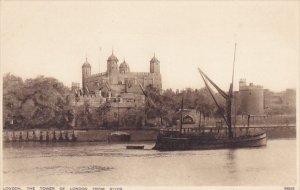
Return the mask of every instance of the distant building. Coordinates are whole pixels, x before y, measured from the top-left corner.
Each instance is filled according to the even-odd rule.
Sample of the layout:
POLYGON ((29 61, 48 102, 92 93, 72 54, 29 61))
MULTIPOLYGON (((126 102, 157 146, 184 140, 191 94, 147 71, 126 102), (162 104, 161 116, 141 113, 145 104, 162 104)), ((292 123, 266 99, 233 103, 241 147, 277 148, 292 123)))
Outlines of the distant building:
POLYGON ((232 109, 232 113, 236 115, 264 115, 270 113, 275 109, 281 110, 282 112, 286 112, 286 110, 291 109, 296 106, 296 91, 293 89, 287 89, 286 91, 277 93, 269 91, 268 89, 263 89, 263 86, 255 85, 251 82, 248 86, 245 79, 240 79, 239 84, 239 91, 234 91, 234 96, 232 109))
POLYGON ((264 91, 264 107, 266 112, 287 112, 287 113, 296 111, 296 90, 294 89, 286 89, 285 91, 279 92, 271 92, 270 90, 266 89, 264 91))
POLYGON ((238 96, 239 102, 238 111, 240 114, 255 115, 263 115, 264 113, 264 108, 263 101, 264 96, 263 91, 264 93, 263 87, 259 85, 255 85, 251 82, 248 86, 245 79, 241 79, 239 83, 239 92, 235 94, 238 96))

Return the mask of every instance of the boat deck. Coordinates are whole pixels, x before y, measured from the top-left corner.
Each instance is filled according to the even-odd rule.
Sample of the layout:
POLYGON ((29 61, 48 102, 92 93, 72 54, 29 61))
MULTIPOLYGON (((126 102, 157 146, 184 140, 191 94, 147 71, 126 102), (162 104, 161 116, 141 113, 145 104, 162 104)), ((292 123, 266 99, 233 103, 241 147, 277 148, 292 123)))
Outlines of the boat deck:
MULTIPOLYGON (((202 127, 200 128, 183 128, 180 132, 180 129, 174 128, 169 128, 161 129, 159 133, 159 136, 164 137, 173 137, 178 138, 183 137, 181 138, 204 137, 216 139, 223 139, 228 138, 228 128, 223 127, 219 128, 215 127, 202 127)), ((235 128, 232 128, 233 133, 233 137, 237 138, 241 137, 242 138, 246 136, 253 136, 264 133, 264 130, 259 128, 239 127, 235 128)))

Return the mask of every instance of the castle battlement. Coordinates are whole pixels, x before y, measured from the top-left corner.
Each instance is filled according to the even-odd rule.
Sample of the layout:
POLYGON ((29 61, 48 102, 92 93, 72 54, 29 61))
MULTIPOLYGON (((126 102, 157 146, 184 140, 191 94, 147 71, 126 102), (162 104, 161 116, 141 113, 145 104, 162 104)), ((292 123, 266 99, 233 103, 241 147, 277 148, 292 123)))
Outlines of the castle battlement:
POLYGON ((132 72, 129 74, 133 75, 146 76, 153 74, 155 73, 143 72, 132 72))
POLYGON ((263 90, 263 86, 259 85, 253 85, 252 83, 252 86, 250 82, 250 85, 244 86, 240 86, 239 89, 240 91, 247 90, 263 90))
POLYGON ((128 93, 123 93, 125 94, 121 94, 121 96, 117 97, 101 97, 103 96, 92 94, 94 95, 82 95, 74 96, 74 98, 72 98, 71 104, 74 106, 79 106, 83 105, 87 103, 92 107, 98 107, 108 102, 110 103, 111 107, 117 107, 121 108, 130 107, 143 107, 145 102, 145 97, 144 95, 128 93))
POLYGON ((263 90, 263 86, 259 85, 254 85, 253 83, 249 83, 249 85, 247 85, 246 79, 242 78, 241 80, 240 78, 239 85, 239 89, 240 91, 255 90, 263 90))
POLYGON ((106 72, 102 72, 102 73, 91 74, 90 77, 91 78, 100 76, 104 76, 108 74, 106 72))

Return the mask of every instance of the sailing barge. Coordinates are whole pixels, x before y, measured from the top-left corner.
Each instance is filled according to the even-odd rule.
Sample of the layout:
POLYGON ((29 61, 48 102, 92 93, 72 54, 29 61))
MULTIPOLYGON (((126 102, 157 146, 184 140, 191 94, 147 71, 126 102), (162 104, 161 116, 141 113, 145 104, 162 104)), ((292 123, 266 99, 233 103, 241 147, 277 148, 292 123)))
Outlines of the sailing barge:
POLYGON ((227 148, 236 148, 255 147, 266 146, 267 140, 266 133, 260 129, 256 129, 244 127, 238 127, 233 129, 233 136, 229 137, 228 129, 226 128, 219 129, 215 128, 206 129, 204 128, 187 128, 180 130, 170 130, 165 129, 160 131, 155 145, 153 149, 163 151, 188 150, 214 149, 227 148))
POLYGON ((182 122, 183 100, 182 97, 181 114, 180 130, 161 130, 157 138, 156 143, 153 149, 162 151, 185 150, 215 149, 224 148, 234 148, 255 147, 266 146, 267 142, 267 138, 266 134, 263 130, 259 129, 251 129, 247 127, 237 127, 233 128, 231 120, 232 118, 231 111, 232 107, 233 89, 234 67, 235 60, 236 44, 235 47, 232 80, 228 93, 226 93, 215 84, 200 68, 198 69, 207 89, 212 97, 217 107, 220 108, 220 106, 217 101, 208 83, 209 82, 218 92, 226 101, 226 109, 225 114, 221 114, 228 128, 217 128, 217 127, 208 129, 202 128, 198 128, 182 129, 182 122))

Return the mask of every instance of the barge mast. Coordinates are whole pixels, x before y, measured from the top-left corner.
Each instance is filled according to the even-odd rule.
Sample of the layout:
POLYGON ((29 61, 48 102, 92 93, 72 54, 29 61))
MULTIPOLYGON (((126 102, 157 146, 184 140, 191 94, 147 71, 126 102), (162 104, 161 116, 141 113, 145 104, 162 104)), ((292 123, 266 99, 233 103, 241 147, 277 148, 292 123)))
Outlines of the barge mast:
POLYGON ((209 92, 218 108, 221 108, 216 99, 206 80, 208 80, 216 89, 220 94, 226 101, 226 115, 225 117, 222 113, 223 118, 225 121, 228 127, 229 134, 229 138, 233 138, 232 123, 231 112, 232 107, 233 89, 234 72, 235 64, 236 48, 236 44, 235 42, 234 57, 233 62, 232 81, 229 89, 228 94, 226 93, 220 88, 199 68, 198 69, 201 76, 209 92))

